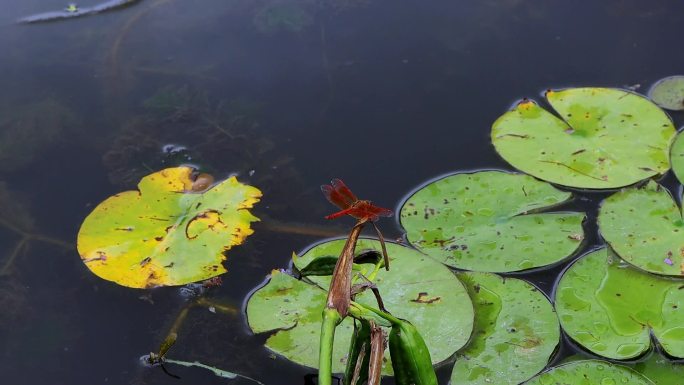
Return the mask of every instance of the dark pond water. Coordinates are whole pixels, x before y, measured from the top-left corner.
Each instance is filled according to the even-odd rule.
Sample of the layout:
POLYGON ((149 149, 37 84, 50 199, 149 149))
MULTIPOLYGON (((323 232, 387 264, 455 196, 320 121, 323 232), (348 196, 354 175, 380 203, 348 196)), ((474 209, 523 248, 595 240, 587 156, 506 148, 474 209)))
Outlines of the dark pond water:
MULTIPOLYGON (((149 171, 181 163, 192 163, 222 178, 236 172, 241 180, 259 186, 266 195, 254 213, 264 221, 246 244, 230 254, 223 286, 212 296, 239 309, 247 294, 274 268, 286 267, 291 254, 328 235, 343 235, 346 223, 327 223, 321 218, 331 210, 317 188, 332 177, 341 177, 362 196, 391 207, 420 183, 445 173, 483 168, 511 169, 495 153, 489 141, 490 124, 520 97, 537 97, 544 89, 580 85, 619 87, 640 85, 642 93, 659 78, 683 72, 684 52, 681 48, 683 3, 679 1, 643 1, 399 0, 205 0, 200 3, 176 0, 144 0, 122 10, 55 23, 16 25, 17 18, 66 6, 61 0, 3 0, 0 15, 0 176, 0 383, 10 384, 218 384, 226 382, 200 370, 174 368, 181 381, 139 366, 138 357, 156 348, 184 303, 175 287, 146 291, 129 289, 98 279, 84 267, 73 247, 80 223, 98 201, 135 185, 134 181, 149 171), (292 234, 293 227, 313 234, 292 234)), ((255 377, 268 384, 303 384, 313 371, 271 356, 262 346, 266 336, 251 336, 242 315, 222 316, 198 309, 191 311, 172 353, 175 357, 207 363, 255 377)), ((522 275, 549 293, 560 268, 522 275)), ((586 194, 570 206, 595 215, 597 203, 606 194, 586 194)), ((601 243, 591 219, 588 225, 587 249, 601 243)), ((398 238, 402 232, 394 221, 382 223, 387 237, 398 238)), ((446 384, 451 365, 440 371, 446 384)), ((672 115, 679 127, 684 117, 672 115)))

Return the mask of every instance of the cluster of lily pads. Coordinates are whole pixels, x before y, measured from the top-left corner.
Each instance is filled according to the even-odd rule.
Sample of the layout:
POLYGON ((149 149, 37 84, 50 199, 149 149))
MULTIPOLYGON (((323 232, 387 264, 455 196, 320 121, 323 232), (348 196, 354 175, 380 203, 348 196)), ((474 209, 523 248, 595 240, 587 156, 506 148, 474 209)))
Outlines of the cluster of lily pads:
MULTIPOLYGON (((385 308, 415 325, 427 344, 434 364, 448 363, 455 357, 451 380, 452 384, 584 383, 676 384, 683 370, 669 360, 684 359, 684 242, 682 212, 670 193, 655 180, 671 168, 681 182, 684 175, 684 143, 667 114, 647 98, 626 90, 600 88, 577 88, 545 93, 554 115, 532 100, 524 100, 498 119, 492 127, 492 143, 503 158, 529 175, 494 170, 453 174, 425 183, 403 202, 398 216, 407 242, 387 244, 392 270, 378 270, 370 255, 382 249, 378 240, 364 239, 358 242, 354 271, 370 278, 383 295, 385 308), (563 272, 550 299, 535 286, 519 277, 500 275, 558 265, 580 254, 584 244, 586 214, 561 208, 574 196, 550 183, 588 194, 593 190, 618 190, 602 202, 597 223, 607 246, 593 249, 573 261, 563 272), (576 344, 595 355, 613 361, 573 360, 539 374, 551 361, 561 340, 561 330, 576 344), (641 360, 653 346, 655 340, 659 352, 641 360)), ((213 178, 185 166, 160 171, 142 178, 137 190, 116 194, 98 205, 82 224, 77 245, 84 264, 98 276, 128 287, 143 288, 180 285, 205 280, 226 273, 223 265, 228 249, 241 244, 253 231, 249 223, 259 220, 248 211, 261 197, 259 189, 239 183, 234 177, 214 184, 213 178)), ((317 367, 321 316, 330 282, 330 269, 320 268, 335 263, 345 240, 327 240, 292 258, 291 270, 274 270, 266 283, 251 294, 246 309, 249 325, 254 333, 273 333, 266 341, 267 348, 298 364, 317 367)), ((343 370, 353 325, 348 319, 336 329, 333 366, 338 372, 343 370)), ((370 293, 361 293, 355 301, 372 306, 376 301, 370 293)), ((392 366, 386 363, 384 373, 391 375, 392 366)))
MULTIPOLYGON (((671 168, 682 182, 684 174, 684 139, 678 138, 672 119, 648 98, 627 90, 602 88, 573 88, 545 93, 551 112, 532 100, 523 100, 493 123, 491 138, 498 153, 521 173, 490 171, 459 173, 439 178, 420 187, 403 202, 398 216, 407 242, 387 244, 392 270, 377 272, 374 282, 383 294, 386 308, 416 325, 429 348, 434 364, 449 362, 455 357, 451 384, 618 384, 677 384, 683 370, 669 359, 684 359, 684 252, 684 222, 680 208, 666 189, 655 181, 671 168), (579 255, 586 246, 583 226, 587 214, 558 208, 573 199, 573 194, 554 185, 584 194, 599 190, 618 190, 601 204, 597 222, 606 245, 579 256, 564 270, 550 299, 531 283, 519 278, 500 275, 557 265, 579 255), (576 344, 595 355, 610 360, 572 360, 538 374, 551 362, 561 340, 561 330, 576 344), (653 348, 653 340, 659 352, 635 364, 653 348)), ((322 241, 293 259, 290 271, 274 270, 266 284, 254 291, 246 306, 249 327, 256 333, 272 332, 266 343, 267 348, 296 363, 316 368, 321 317, 330 276, 297 274, 317 261, 339 255, 344 240, 322 241)), ((334 369, 343 371, 353 324, 345 320, 336 337, 334 369)), ((381 249, 378 241, 366 239, 357 244, 357 254, 381 249)), ((361 260, 354 267, 361 274, 372 268, 361 260)), ((356 300, 373 304, 373 295, 364 293, 356 300)))

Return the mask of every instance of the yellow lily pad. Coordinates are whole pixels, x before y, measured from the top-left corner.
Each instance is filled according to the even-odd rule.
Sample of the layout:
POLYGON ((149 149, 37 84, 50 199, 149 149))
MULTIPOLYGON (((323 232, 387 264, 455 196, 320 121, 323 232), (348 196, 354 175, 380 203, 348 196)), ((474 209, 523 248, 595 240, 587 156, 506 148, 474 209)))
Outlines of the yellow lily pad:
POLYGON ((250 227, 251 222, 259 220, 248 211, 260 199, 261 193, 257 188, 240 183, 234 176, 212 186, 209 178, 195 176, 191 167, 178 167, 165 169, 142 178, 137 190, 123 192, 110 197, 98 205, 85 219, 79 232, 77 244, 82 260, 93 273, 102 278, 128 287, 139 288, 181 285, 214 277, 226 272, 222 262, 226 259, 224 252, 236 245, 240 245, 253 231, 250 227))

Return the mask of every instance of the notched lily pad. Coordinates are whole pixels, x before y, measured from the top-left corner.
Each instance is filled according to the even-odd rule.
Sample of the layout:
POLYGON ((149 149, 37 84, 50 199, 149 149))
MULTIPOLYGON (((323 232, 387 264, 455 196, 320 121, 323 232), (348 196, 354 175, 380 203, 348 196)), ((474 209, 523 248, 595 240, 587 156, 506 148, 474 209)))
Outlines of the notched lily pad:
MULTIPOLYGON (((325 291, 319 287, 297 279, 285 273, 274 270, 267 284, 253 293, 248 302, 246 311, 249 326, 254 333, 278 331, 269 337, 266 343, 266 347, 290 360, 299 364, 314 368, 318 366, 318 352, 322 312, 325 305, 327 295, 325 291)), ((337 372, 343 372, 345 363, 345 359, 353 329, 353 325, 350 319, 345 319, 337 328, 334 342, 333 359, 333 369, 337 372)))
POLYGON ((529 381, 524 385, 620 385, 624 384, 635 385, 654 385, 651 381, 642 375, 626 367, 608 362, 596 360, 584 360, 569 363, 552 368, 529 381))
POLYGON ((504 279, 492 273, 470 273, 458 273, 458 276, 466 286, 473 302, 476 316, 473 337, 467 346, 459 352, 451 377, 451 385, 519 384, 535 375, 545 367, 559 342, 560 328, 555 312, 546 296, 532 285, 522 280, 511 278, 504 279))
POLYGON ((574 88, 558 91, 548 91, 545 97, 562 119, 548 112, 532 101, 525 100, 503 115, 493 124, 491 138, 496 150, 505 160, 518 169, 541 179, 566 186, 591 189, 606 189, 626 186, 667 171, 670 167, 668 150, 675 133, 674 126, 667 114, 646 98, 624 90, 604 88, 574 88))
MULTIPOLYGON (((375 280, 387 309, 397 316, 411 321, 419 329, 430 351, 433 363, 442 362, 467 343, 473 327, 473 308, 465 288, 452 272, 438 262, 410 248, 387 242, 391 271, 380 270, 375 280)), ((274 272, 268 284, 254 292, 247 305, 247 316, 250 327, 255 333, 278 331, 267 339, 266 347, 296 363, 317 368, 321 313, 325 305, 326 291, 321 288, 328 288, 329 276, 308 276, 312 283, 300 281, 284 273, 274 272)), ((351 322, 347 318, 336 331, 333 359, 333 371, 343 372, 352 330, 351 322)), ((296 268, 303 268, 320 256, 339 255, 345 240, 334 240, 317 245, 295 260, 296 268)), ((374 240, 362 239, 357 245, 357 255, 372 250, 380 251, 380 243, 374 240)), ((377 307, 372 293, 366 292, 356 297, 356 301, 377 307)), ((390 369, 386 363, 384 372, 388 373, 390 369)))
POLYGON ((455 174, 427 184, 407 199, 400 211, 400 220, 407 233, 408 241, 420 250, 450 266, 475 271, 498 272, 519 271, 555 263, 570 255, 579 248, 584 238, 582 226, 584 214, 572 212, 541 213, 537 212, 568 201, 572 194, 555 189, 550 185, 526 175, 492 171, 483 171, 470 174, 455 174))
POLYGON ((670 150, 670 154, 672 169, 675 175, 680 183, 684 184, 684 135, 680 132, 675 139, 672 145, 670 150))
POLYGON ((579 259, 564 273, 557 286, 555 296, 556 309, 563 329, 572 339, 591 352, 611 359, 628 359, 640 356, 650 348, 652 335, 660 344, 665 352, 674 357, 684 358, 684 314, 681 310, 684 306, 684 280, 660 277, 644 272, 629 265, 614 255, 609 254, 605 248, 590 253, 579 259))
POLYGON ((137 191, 128 191, 117 194, 100 203, 85 219, 78 234, 78 249, 83 261, 90 270, 100 277, 128 287, 141 288, 181 285, 213 277, 226 272, 222 264, 225 259, 224 252, 234 246, 242 243, 253 231, 249 223, 259 220, 247 210, 260 200, 261 192, 256 188, 240 183, 233 177, 209 187, 211 179, 201 175, 195 178, 190 167, 178 167, 163 170, 145 177, 140 182, 137 191))
POLYGON ((654 182, 649 182, 646 186, 639 188, 629 188, 612 195, 604 201, 600 209, 598 220, 599 227, 602 235, 606 241, 622 259, 640 268, 653 273, 674 276, 684 276, 684 222, 681 211, 666 189, 654 182))
POLYGON ((684 76, 678 75, 664 78, 654 84, 649 91, 649 97, 657 104, 663 108, 671 110, 684 110, 684 76))

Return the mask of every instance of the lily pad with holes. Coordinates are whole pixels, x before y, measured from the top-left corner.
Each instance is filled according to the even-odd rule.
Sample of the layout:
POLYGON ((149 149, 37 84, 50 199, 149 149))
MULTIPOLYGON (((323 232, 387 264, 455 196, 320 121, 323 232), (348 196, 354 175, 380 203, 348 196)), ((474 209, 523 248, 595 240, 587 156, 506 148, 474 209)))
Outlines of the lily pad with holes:
POLYGON ((241 244, 252 231, 249 223, 259 220, 248 211, 260 198, 261 192, 256 188, 240 183, 232 177, 206 189, 205 180, 195 179, 192 168, 178 167, 163 170, 144 177, 140 182, 136 191, 128 191, 117 194, 100 203, 85 219, 78 234, 78 250, 83 261, 90 270, 101 278, 129 287, 140 288, 180 285, 210 278, 227 272, 221 263, 226 259, 224 252, 234 246, 241 244))
POLYGON ((625 186, 665 172, 670 168, 668 151, 675 134, 673 123, 664 111, 644 97, 624 90, 604 88, 574 88, 558 91, 548 91, 545 97, 561 118, 547 111, 532 101, 523 101, 512 110, 504 114, 492 125, 491 138, 498 153, 517 169, 544 180, 566 186, 590 189, 607 189, 625 186))
POLYGON ((554 367, 525 383, 525 385, 621 385, 625 384, 634 385, 654 385, 649 379, 633 370, 624 366, 608 362, 596 360, 584 360, 569 363, 554 367))
MULTIPOLYGON (((409 320, 418 328, 430 351, 433 363, 442 362, 467 343, 473 328, 473 307, 467 292, 463 285, 450 270, 438 262, 410 248, 387 242, 391 271, 380 270, 374 280, 382 296, 385 306, 393 315, 409 320)), ((247 319, 250 327, 254 333, 275 332, 266 342, 266 347, 294 362, 311 367, 317 367, 321 316, 325 303, 329 277, 309 276, 313 283, 307 283, 280 272, 273 272, 270 281, 251 296, 247 305, 247 319)), ((348 318, 337 328, 333 358, 333 371, 343 372, 352 330, 352 321, 348 318)), ((297 268, 302 268, 319 256, 339 255, 345 240, 334 240, 317 245, 296 259, 297 268)), ((380 251, 379 241, 363 239, 357 243, 356 254, 370 249, 380 251)), ((358 302, 377 307, 373 294, 366 292, 356 297, 358 302)), ((391 369, 386 363, 384 371, 388 374, 391 369)), ((373 265, 366 265, 370 270, 373 265)))
POLYGON ((649 91, 648 95, 654 102, 663 108, 671 110, 684 110, 684 76, 679 75, 663 78, 654 84, 649 91))
POLYGON ((672 168, 673 171, 680 183, 684 184, 684 135, 681 133, 679 133, 671 146, 670 153, 672 168))
POLYGON ((625 189, 611 196, 603 202, 599 213, 598 222, 601 233, 606 241, 622 259, 640 268, 653 273, 674 276, 684 276, 684 222, 680 209, 667 190, 654 182, 649 182, 645 187, 625 189))
POLYGON ((455 174, 432 182, 422 187, 405 201, 400 210, 400 221, 407 234, 408 241, 420 250, 450 266, 474 271, 497 272, 519 271, 555 263, 567 257, 580 247, 584 236, 582 225, 584 214, 573 212, 538 212, 566 202, 571 198, 571 194, 556 189, 549 184, 526 175, 492 171, 483 171, 470 174, 455 174))
POLYGON ((560 329, 556 314, 548 299, 534 286, 522 280, 511 278, 503 279, 493 273, 458 273, 458 276, 467 287, 475 308, 475 326, 472 340, 458 355, 451 377, 451 385, 519 384, 534 376, 546 366, 559 343, 560 329))
POLYGON ((664 351, 673 357, 684 358, 684 307, 684 280, 661 277, 644 272, 631 266, 610 253, 605 249, 599 249, 584 256, 578 260, 564 273, 557 286, 555 296, 556 310, 564 331, 575 341, 588 350, 598 355, 613 359, 629 359, 637 357, 649 350, 652 336, 658 341, 664 351))

